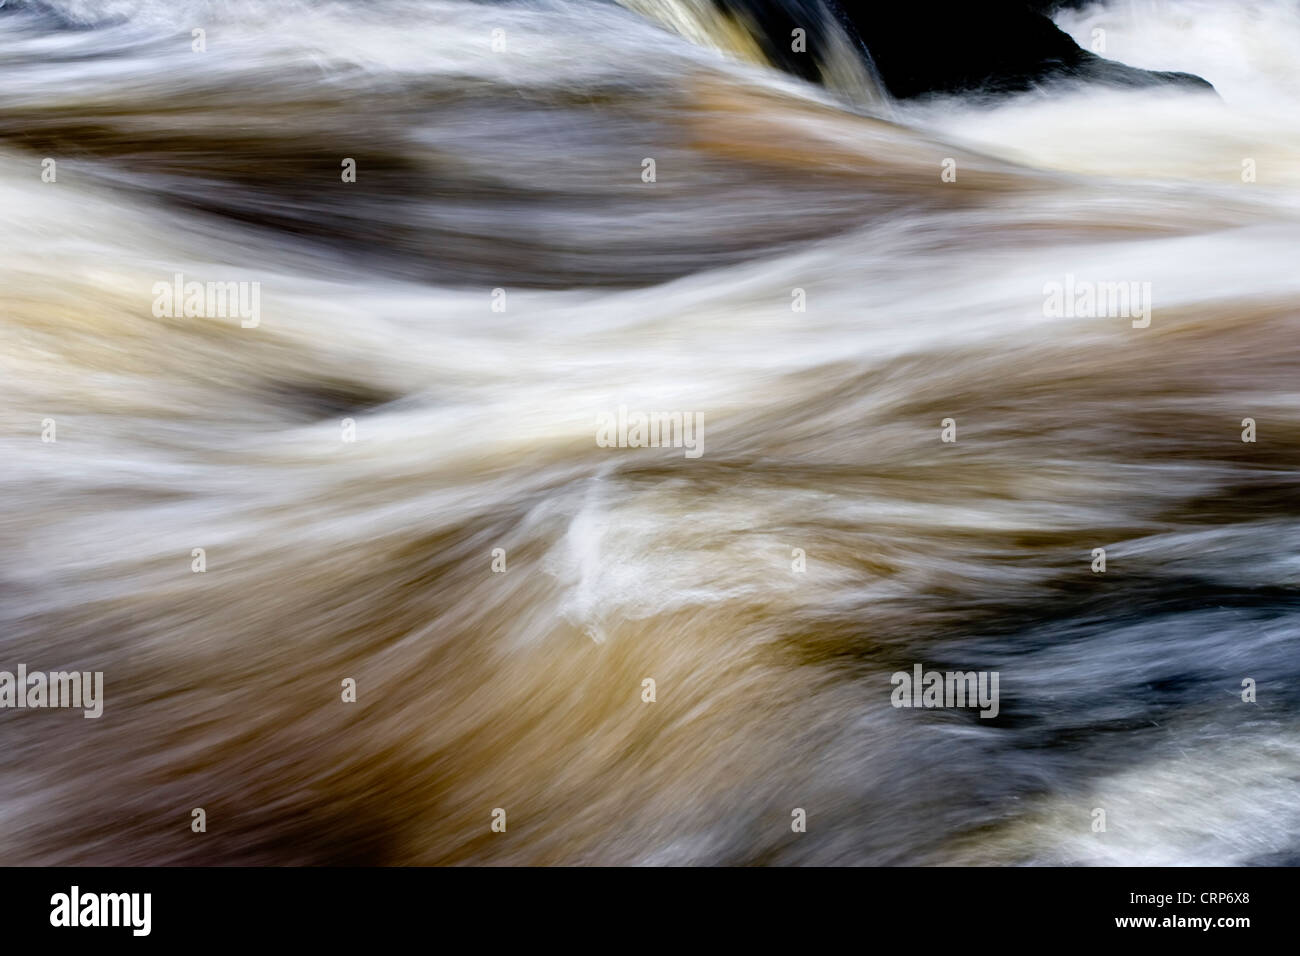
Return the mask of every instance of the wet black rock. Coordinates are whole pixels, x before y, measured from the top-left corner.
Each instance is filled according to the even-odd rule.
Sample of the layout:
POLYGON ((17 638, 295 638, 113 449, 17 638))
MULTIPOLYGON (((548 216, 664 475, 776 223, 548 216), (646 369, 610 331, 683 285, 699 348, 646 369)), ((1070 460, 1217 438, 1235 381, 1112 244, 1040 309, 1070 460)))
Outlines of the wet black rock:
POLYGON ((1186 73, 1145 71, 1084 50, 1047 15, 1060 6, 1079 6, 1068 2, 1019 2, 1008 0, 962 3, 925 3, 912 0, 713 0, 721 9, 756 33, 771 62, 790 72, 815 80, 814 60, 824 31, 836 22, 872 65, 891 96, 901 99, 937 94, 971 93, 1002 94, 1018 93, 1070 80, 1121 87, 1165 86, 1210 91, 1214 88, 1202 78, 1186 73), (808 31, 808 55, 792 53, 789 39, 792 29, 802 26, 808 31))

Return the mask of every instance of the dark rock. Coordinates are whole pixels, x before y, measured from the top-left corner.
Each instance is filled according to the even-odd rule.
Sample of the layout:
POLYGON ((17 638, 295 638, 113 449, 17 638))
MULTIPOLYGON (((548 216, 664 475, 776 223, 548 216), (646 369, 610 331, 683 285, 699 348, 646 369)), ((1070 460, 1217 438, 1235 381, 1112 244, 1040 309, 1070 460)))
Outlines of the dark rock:
POLYGON ((723 10, 754 33, 773 64, 808 79, 817 79, 816 53, 827 31, 840 27, 873 67, 891 96, 902 99, 934 94, 979 92, 989 94, 1019 93, 1061 81, 1077 81, 1121 87, 1169 86, 1212 91, 1212 85, 1192 74, 1143 70, 1101 57, 1080 47, 1046 15, 1069 2, 1026 2, 1022 0, 987 0, 981 3, 925 3, 907 0, 713 0, 723 10), (809 53, 802 55, 790 52, 790 30, 801 25, 808 31, 809 53))
POLYGON ((838 37, 848 39, 846 47, 856 53, 861 60, 870 61, 866 48, 858 37, 848 16, 835 3, 824 0, 713 0, 714 5, 722 11, 748 35, 754 39, 770 64, 792 74, 813 82, 820 83, 829 64, 829 52, 838 37), (804 29, 806 42, 804 51, 793 50, 792 34, 795 29, 804 29))

